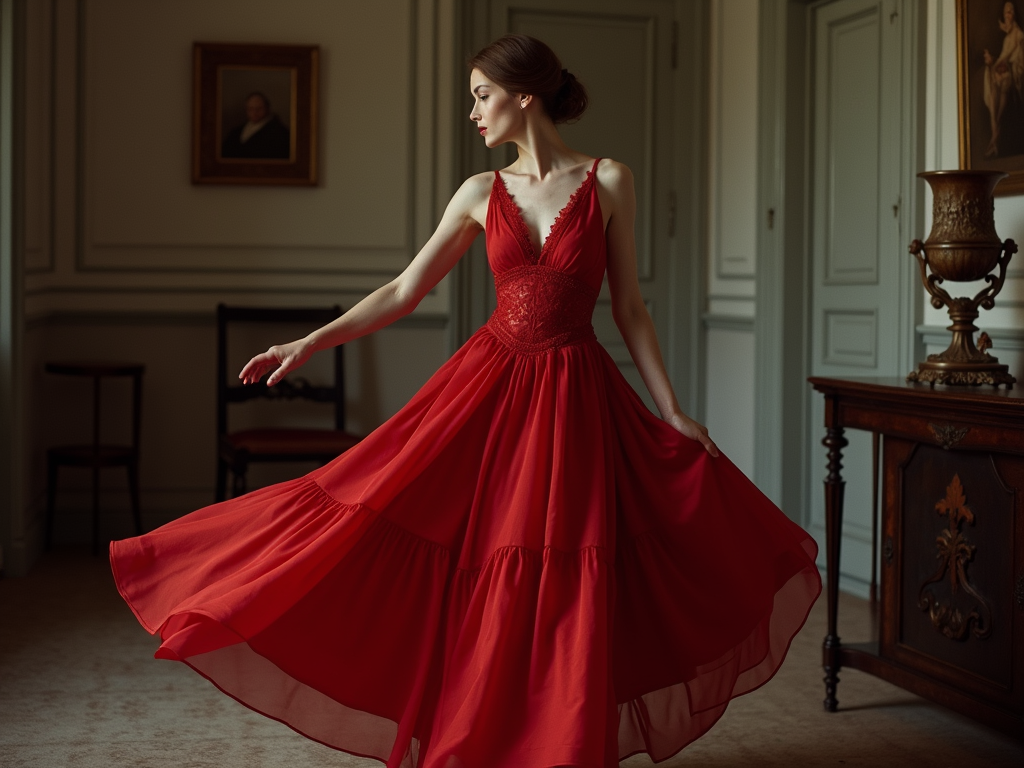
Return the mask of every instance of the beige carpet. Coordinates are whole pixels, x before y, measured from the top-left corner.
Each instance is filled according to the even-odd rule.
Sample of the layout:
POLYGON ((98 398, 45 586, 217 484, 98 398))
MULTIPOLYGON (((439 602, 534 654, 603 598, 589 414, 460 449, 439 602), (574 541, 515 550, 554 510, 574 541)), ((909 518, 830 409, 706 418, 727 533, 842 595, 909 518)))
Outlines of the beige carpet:
MULTIPOLYGON (((24 579, 0 579, 0 765, 4 768, 113 767, 152 768, 310 768, 329 767, 368 768, 381 763, 347 756, 301 738, 285 726, 258 716, 225 696, 183 665, 151 658, 157 642, 142 630, 114 590, 105 561, 71 549, 50 554, 24 579)), ((1024 747, 1006 736, 855 670, 844 671, 839 687, 840 712, 830 715, 822 710, 820 643, 824 633, 824 600, 820 600, 778 676, 765 687, 734 702, 724 717, 709 734, 661 766, 895 766, 1024 767, 1024 747)), ((843 596, 841 636, 849 642, 868 638, 870 627, 866 602, 843 596)), ((651 764, 638 756, 622 763, 630 768, 651 764)))

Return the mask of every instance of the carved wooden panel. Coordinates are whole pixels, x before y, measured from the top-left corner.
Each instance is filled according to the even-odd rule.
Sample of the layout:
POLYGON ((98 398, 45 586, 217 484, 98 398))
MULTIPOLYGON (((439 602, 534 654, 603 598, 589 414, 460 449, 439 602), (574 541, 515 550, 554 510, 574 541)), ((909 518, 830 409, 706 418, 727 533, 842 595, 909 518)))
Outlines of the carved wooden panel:
POLYGON ((812 376, 810 383, 823 394, 830 475, 826 480, 828 526, 826 546, 829 574, 828 634, 823 648, 826 677, 826 709, 838 708, 836 673, 847 667, 862 670, 1024 739, 1024 666, 1020 652, 1024 644, 1024 392, 962 387, 931 388, 909 384, 901 377, 837 379, 812 376), (863 431, 883 434, 883 523, 878 542, 881 588, 878 642, 842 644, 837 632, 838 578, 833 578, 846 556, 843 482, 849 490, 851 478, 836 466, 850 455, 836 453, 851 435, 863 431))
POLYGON ((1012 574, 1014 570, 1016 521, 1024 474, 1020 460, 1005 455, 963 451, 887 438, 885 446, 886 479, 895 483, 892 495, 897 506, 887 510, 886 531, 892 530, 898 555, 882 576, 893 580, 895 604, 888 609, 882 644, 883 654, 938 678, 970 688, 982 695, 1010 700, 1014 681, 1015 611, 1012 574))

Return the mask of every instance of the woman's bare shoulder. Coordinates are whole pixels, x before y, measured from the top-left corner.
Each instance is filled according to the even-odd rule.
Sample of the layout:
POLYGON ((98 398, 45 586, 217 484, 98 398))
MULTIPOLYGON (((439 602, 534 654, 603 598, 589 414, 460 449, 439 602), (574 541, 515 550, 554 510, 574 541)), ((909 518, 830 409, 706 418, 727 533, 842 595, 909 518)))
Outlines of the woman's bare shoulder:
POLYGON ((466 179, 452 197, 447 207, 445 216, 450 222, 468 217, 483 226, 494 176, 493 172, 486 172, 473 175, 466 179))
POLYGON ((486 199, 490 194, 494 182, 495 176, 493 172, 489 171, 472 175, 465 180, 460 188, 459 193, 464 194, 473 199, 486 199))
POLYGON ((610 158, 602 158, 597 167, 597 180, 598 184, 614 194, 633 187, 633 175, 628 166, 610 158))

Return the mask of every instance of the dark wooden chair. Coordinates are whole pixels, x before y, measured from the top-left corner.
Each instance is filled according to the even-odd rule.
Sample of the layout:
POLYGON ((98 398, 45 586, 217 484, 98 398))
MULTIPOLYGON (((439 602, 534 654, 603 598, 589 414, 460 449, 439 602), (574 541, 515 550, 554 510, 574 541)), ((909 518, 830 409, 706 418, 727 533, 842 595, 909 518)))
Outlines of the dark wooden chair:
POLYGON ((304 323, 322 325, 340 316, 342 308, 268 308, 234 307, 219 304, 217 310, 217 470, 216 501, 226 499, 228 474, 232 474, 232 497, 245 492, 248 467, 253 462, 278 462, 311 461, 326 463, 357 443, 361 439, 345 430, 344 353, 341 346, 335 347, 333 357, 333 385, 316 386, 301 377, 288 377, 269 389, 264 381, 250 385, 235 384, 237 371, 228 372, 228 330, 231 325, 304 323), (280 401, 305 400, 334 406, 334 429, 269 427, 229 431, 229 406, 261 398, 280 401))
POLYGON ((48 481, 47 491, 46 546, 51 547, 52 541, 58 475, 60 466, 73 466, 92 469, 93 555, 99 555, 99 474, 101 468, 122 466, 126 469, 131 507, 136 535, 142 534, 139 497, 138 476, 142 380, 144 366, 137 363, 77 361, 47 363, 44 368, 48 373, 92 378, 93 385, 92 442, 86 445, 60 445, 47 448, 48 481), (101 380, 107 377, 132 377, 131 445, 110 445, 101 442, 101 380))

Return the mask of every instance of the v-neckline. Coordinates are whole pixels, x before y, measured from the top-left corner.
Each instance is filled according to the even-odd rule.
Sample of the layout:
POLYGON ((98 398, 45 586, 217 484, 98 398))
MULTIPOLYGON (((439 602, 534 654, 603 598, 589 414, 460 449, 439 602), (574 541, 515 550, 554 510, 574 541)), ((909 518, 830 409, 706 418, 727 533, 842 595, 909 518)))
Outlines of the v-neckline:
POLYGON ((593 176, 601 158, 597 158, 579 185, 571 195, 566 203, 558 212, 550 227, 547 237, 541 241, 539 252, 535 247, 530 231, 520 208, 509 191, 500 171, 495 171, 495 185, 501 188, 500 198, 504 208, 508 210, 515 225, 514 229, 523 250, 529 261, 537 264, 548 250, 551 243, 556 242, 565 226, 569 221, 593 176))

